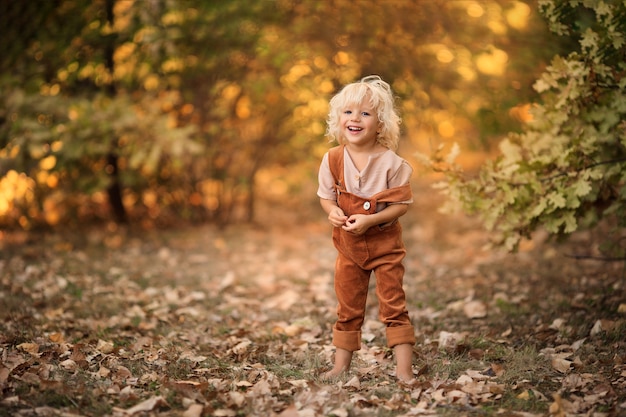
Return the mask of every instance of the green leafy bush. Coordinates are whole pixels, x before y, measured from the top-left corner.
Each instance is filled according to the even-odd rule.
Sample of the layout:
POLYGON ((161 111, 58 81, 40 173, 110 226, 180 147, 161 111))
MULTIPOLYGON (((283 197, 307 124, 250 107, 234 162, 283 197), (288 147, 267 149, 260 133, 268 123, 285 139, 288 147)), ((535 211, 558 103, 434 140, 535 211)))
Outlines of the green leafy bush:
POLYGON ((500 154, 497 159, 485 163, 476 175, 470 177, 454 161, 460 150, 455 145, 449 153, 441 146, 432 156, 421 158, 432 168, 445 174, 445 180, 437 185, 449 198, 447 208, 460 207, 468 213, 477 215, 488 229, 494 231, 495 243, 515 251, 522 237, 528 237, 540 226, 553 235, 565 235, 585 227, 592 227, 603 219, 614 219, 616 227, 623 228, 626 224, 626 100, 626 2, 578 1, 539 1, 539 7, 554 32, 578 40, 578 47, 566 56, 556 56, 533 87, 541 94, 542 102, 534 104, 531 110, 532 119, 521 134, 510 133, 499 145, 500 154))

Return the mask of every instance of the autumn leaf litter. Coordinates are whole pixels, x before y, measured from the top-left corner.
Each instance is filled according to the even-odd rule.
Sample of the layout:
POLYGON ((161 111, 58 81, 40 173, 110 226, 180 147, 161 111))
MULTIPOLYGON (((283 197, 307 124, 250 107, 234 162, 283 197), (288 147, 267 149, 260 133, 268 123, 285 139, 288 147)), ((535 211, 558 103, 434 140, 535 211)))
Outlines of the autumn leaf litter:
POLYGON ((266 229, 240 226, 221 231, 208 226, 159 233, 93 229, 81 237, 58 234, 38 236, 5 235, 0 263, 2 320, 0 331, 0 359, 1 415, 36 416, 77 415, 288 416, 426 415, 452 413, 477 414, 505 412, 520 415, 615 415, 626 412, 626 331, 622 267, 594 262, 565 260, 561 253, 587 243, 582 237, 565 248, 546 242, 531 243, 517 255, 482 250, 487 238, 468 218, 448 219, 429 214, 431 222, 409 217, 405 220, 405 238, 408 248, 406 286, 410 311, 419 341, 414 350, 415 385, 399 386, 393 376, 393 357, 384 342, 384 328, 378 323, 375 297, 371 291, 362 347, 349 374, 330 382, 319 381, 318 373, 331 364, 333 349, 330 342, 335 303, 331 280, 334 255, 327 226, 321 222, 304 225, 296 234, 283 227, 266 229))

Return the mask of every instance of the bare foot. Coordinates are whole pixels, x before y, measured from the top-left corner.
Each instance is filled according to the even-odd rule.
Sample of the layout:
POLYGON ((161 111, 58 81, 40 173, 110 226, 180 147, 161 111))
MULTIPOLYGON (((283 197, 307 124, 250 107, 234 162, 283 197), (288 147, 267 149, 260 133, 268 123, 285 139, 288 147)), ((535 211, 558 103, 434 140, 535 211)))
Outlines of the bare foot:
POLYGON ((417 387, 418 385, 418 381, 416 378, 412 378, 408 380, 404 380, 400 378, 398 378, 397 383, 400 387, 412 389, 417 387))
POLYGON ((320 375, 320 379, 323 381, 328 381, 340 376, 343 372, 346 372, 343 370, 337 370, 333 369, 324 373, 320 375))
POLYGON ((339 376, 345 372, 349 370, 352 358, 353 352, 339 348, 337 348, 335 355, 335 361, 333 369, 321 375, 321 380, 327 380, 332 379, 339 376))
POLYGON ((416 380, 411 373, 411 375, 406 375, 397 373, 396 376, 399 382, 405 384, 410 384, 416 381, 416 380))
POLYGON ((412 352, 413 346, 410 344, 402 344, 394 346, 394 351, 396 358, 396 376, 400 382, 405 383, 405 384, 415 380, 412 369, 412 352))

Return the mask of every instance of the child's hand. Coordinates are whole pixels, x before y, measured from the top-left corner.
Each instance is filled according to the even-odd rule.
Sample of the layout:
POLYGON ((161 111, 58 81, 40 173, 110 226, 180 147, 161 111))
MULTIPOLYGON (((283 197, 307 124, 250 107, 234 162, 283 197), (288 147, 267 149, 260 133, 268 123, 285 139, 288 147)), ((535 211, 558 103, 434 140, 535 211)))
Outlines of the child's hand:
POLYGON ((348 218, 344 213, 339 207, 335 207, 329 212, 328 219, 332 226, 335 227, 340 227, 347 223, 348 218))
POLYGON ((356 214, 350 216, 347 220, 345 225, 341 227, 346 231, 350 232, 356 235, 363 235, 371 226, 369 220, 369 216, 361 214, 356 214))

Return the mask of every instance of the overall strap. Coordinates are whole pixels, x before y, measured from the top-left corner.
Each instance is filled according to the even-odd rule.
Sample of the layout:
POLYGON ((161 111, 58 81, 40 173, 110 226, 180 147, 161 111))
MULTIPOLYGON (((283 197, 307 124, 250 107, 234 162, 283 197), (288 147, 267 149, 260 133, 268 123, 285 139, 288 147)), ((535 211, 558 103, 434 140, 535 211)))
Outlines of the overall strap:
POLYGON ((331 173, 337 185, 342 186, 344 179, 344 149, 345 145, 340 145, 330 149, 328 152, 329 158, 329 165, 331 173))
POLYGON ((396 203, 404 201, 408 201, 412 199, 412 192, 410 182, 401 186, 396 187, 385 190, 374 195, 371 199, 376 203, 396 203))

